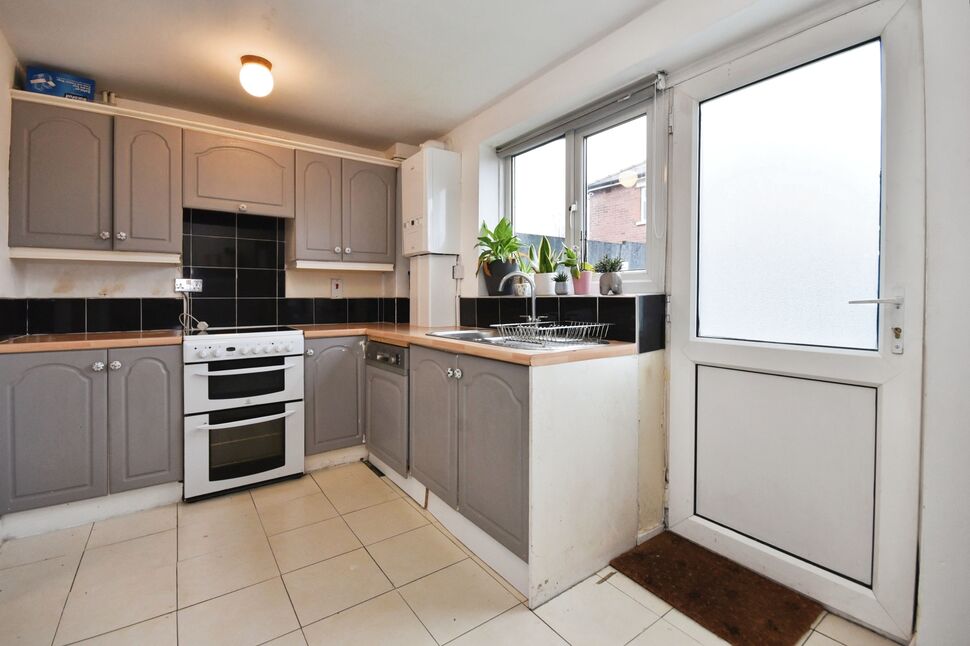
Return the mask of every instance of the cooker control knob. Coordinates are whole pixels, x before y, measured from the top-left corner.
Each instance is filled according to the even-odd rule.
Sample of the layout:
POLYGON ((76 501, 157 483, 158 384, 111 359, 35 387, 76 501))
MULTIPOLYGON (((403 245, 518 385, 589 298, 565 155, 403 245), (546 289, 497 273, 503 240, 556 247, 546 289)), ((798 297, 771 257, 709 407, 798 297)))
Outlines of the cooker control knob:
POLYGON ((217 347, 212 351, 213 357, 217 358, 222 356, 223 355, 223 351, 221 348, 217 347))
POLYGON ((271 353, 273 351, 273 347, 270 345, 267 345, 263 346, 262 351, 267 354, 271 353))
POLYGON ((283 345, 277 345, 276 348, 276 352, 279 353, 283 353, 287 350, 286 349, 283 345))
POLYGON ((240 353, 244 355, 249 354, 250 352, 250 347, 248 346, 242 346, 240 349, 240 353))
POLYGON ((262 347, 257 345, 252 347, 252 353, 255 354, 260 354, 262 351, 262 347))
POLYGON ((198 357, 201 358, 205 358, 209 356, 209 350, 206 348, 200 348, 197 352, 198 357))
POLYGON ((287 353, 289 353, 293 352, 294 348, 294 344, 292 343, 287 343, 285 348, 287 353))

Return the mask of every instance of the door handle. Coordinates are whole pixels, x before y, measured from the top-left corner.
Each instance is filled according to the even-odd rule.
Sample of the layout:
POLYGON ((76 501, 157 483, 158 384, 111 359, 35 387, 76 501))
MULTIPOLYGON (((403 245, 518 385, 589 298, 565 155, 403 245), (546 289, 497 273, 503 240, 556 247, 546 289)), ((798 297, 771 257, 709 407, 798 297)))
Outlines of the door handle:
POLYGON ((110 370, 115 371, 119 370, 122 366, 121 362, 117 360, 116 360, 109 362, 109 366, 110 370))
POLYGON ((200 430, 216 430, 254 425, 260 423, 271 421, 288 417, 296 412, 291 410, 283 413, 260 417, 252 418, 230 422, 217 424, 201 424, 196 428, 200 430))
POLYGON ((209 377, 230 376, 252 374, 292 369, 295 366, 292 364, 278 365, 253 368, 234 369, 219 371, 210 371, 194 373, 196 376, 209 377))
POLYGON ((848 303, 853 305, 858 304, 865 304, 888 305, 892 306, 887 315, 892 335, 891 341, 891 352, 894 354, 903 354, 904 350, 904 307, 905 299, 904 295, 897 295, 899 296, 870 299, 849 300, 848 303))
POLYGON ((127 240, 128 236, 128 234, 127 233, 122 231, 123 232, 117 232, 116 237, 119 241, 123 241, 127 240))

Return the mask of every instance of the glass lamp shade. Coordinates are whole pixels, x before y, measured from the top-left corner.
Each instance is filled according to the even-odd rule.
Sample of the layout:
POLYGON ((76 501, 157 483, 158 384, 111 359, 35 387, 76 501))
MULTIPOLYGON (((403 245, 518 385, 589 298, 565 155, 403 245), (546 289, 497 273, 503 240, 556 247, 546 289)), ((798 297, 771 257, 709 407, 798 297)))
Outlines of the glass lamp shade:
POLYGON ((274 79, 271 71, 272 65, 268 60, 257 56, 248 55, 241 58, 242 66, 239 73, 239 80, 245 91, 254 96, 259 97, 267 96, 274 88, 274 79))

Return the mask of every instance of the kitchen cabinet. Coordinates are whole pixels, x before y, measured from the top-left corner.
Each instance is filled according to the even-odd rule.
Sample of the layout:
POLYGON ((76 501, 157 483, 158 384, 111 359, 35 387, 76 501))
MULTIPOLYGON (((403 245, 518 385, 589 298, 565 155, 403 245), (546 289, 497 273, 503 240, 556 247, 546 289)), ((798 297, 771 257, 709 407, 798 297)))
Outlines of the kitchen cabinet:
POLYGON ((296 155, 296 194, 295 217, 292 227, 287 227, 292 236, 288 241, 287 250, 291 260, 340 261, 343 255, 341 181, 341 158, 297 150, 296 155))
POLYGON ((304 375, 304 394, 306 443, 305 448, 307 455, 357 445, 363 443, 362 405, 364 382, 364 356, 363 349, 364 337, 343 337, 339 338, 305 340, 306 353, 304 375))
POLYGON ((192 130, 183 130, 183 207, 236 212, 290 218, 294 217, 294 150, 221 135, 192 130))
POLYGON ((0 514, 80 500, 180 479, 182 467, 182 405, 181 346, 27 353, 0 355, 0 395, 5 413, 0 419, 0 514))
POLYGON ((112 116, 37 103, 13 101, 11 130, 9 246, 112 250, 112 116))
POLYGON ((113 349, 108 351, 108 432, 109 454, 109 489, 112 493, 181 480, 183 456, 182 346, 166 347, 113 349))
POLYGON ((523 560, 528 560, 529 428, 529 369, 523 366, 469 356, 461 355, 458 363, 461 373, 458 383, 458 511, 523 560))
POLYGON ((408 374, 370 366, 366 366, 365 410, 365 435, 369 451, 403 477, 408 477, 408 374))
POLYGON ((529 371, 527 367, 491 360, 416 347, 411 349, 411 471, 413 476, 439 497, 523 560, 528 560, 529 406, 529 371))
POLYGON ((352 160, 343 159, 341 168, 343 261, 373 263, 394 263, 396 256, 395 244, 397 227, 396 208, 396 168, 352 160))
POLYGON ((119 116, 114 118, 114 249, 124 251, 179 253, 182 247, 182 135, 179 127, 119 116))
POLYGON ((452 376, 458 360, 456 355, 413 345, 410 351, 410 463, 411 475, 451 507, 458 507, 458 383, 452 376))
POLYGON ((0 422, 0 514, 79 500, 107 494, 107 401, 108 383, 105 366, 106 353, 103 349, 59 352, 14 354, 0 357, 0 391, 3 412, 0 422))

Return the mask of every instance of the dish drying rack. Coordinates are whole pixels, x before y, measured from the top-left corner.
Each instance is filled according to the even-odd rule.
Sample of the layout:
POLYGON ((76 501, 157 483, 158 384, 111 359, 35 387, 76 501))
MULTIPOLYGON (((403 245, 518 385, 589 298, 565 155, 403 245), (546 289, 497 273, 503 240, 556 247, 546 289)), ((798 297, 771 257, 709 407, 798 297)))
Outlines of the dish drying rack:
POLYGON ((559 322, 545 321, 533 321, 504 324, 493 324, 491 327, 497 330, 499 334, 507 340, 544 346, 556 344, 603 344, 608 343, 605 339, 607 331, 611 323, 595 323, 572 321, 559 322))

